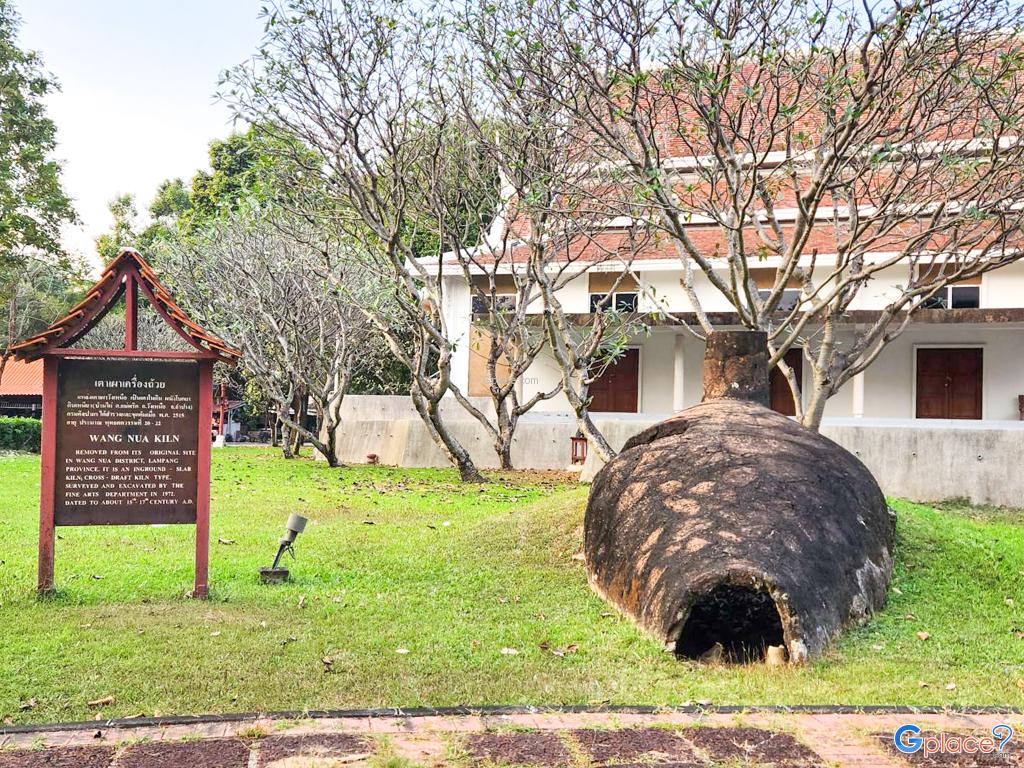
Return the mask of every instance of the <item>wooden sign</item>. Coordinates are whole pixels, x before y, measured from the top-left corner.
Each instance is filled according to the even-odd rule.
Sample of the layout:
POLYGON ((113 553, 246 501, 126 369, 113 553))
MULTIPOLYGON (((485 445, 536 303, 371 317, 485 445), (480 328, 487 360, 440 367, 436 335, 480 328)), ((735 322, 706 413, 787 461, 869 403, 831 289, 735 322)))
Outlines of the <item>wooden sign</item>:
POLYGON ((196 361, 101 357, 88 359, 65 359, 59 364, 58 375, 54 515, 56 525, 196 523, 198 488, 199 414, 199 365, 196 361))
POLYGON ((18 359, 44 358, 44 375, 38 590, 43 594, 54 590, 54 526, 159 524, 196 524, 196 572, 193 596, 204 597, 208 594, 209 501, 213 363, 219 361, 234 365, 239 353, 189 320, 138 253, 127 248, 110 264, 82 302, 49 329, 11 348, 18 359), (136 328, 139 290, 170 327, 197 351, 138 350, 136 328), (85 349, 70 346, 95 326, 123 294, 125 298, 125 349, 85 349))

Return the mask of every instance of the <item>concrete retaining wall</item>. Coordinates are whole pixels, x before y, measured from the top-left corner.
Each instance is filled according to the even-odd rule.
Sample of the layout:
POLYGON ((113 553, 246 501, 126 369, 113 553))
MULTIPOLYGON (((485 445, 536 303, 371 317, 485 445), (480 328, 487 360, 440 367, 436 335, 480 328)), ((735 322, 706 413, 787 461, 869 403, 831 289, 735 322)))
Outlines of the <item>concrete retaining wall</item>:
MULTIPOLYGON (((821 432, 856 454, 874 474, 886 494, 923 502, 963 496, 975 503, 1024 507, 1024 423, 1008 421, 925 421, 878 419, 826 419, 821 432)), ((342 460, 351 463, 365 462, 367 454, 376 453, 384 464, 413 467, 442 467, 448 465, 441 450, 434 444, 408 398, 395 396, 348 396, 343 405, 344 427, 339 431, 338 446, 342 460)), ((570 413, 531 413, 521 419, 513 447, 513 461, 517 468, 566 470, 569 466, 570 437, 577 429, 570 413)), ((480 468, 496 468, 497 458, 483 428, 456 403, 449 402, 442 407, 454 433, 467 447, 480 468)), ((613 447, 619 449, 629 437, 650 425, 666 418, 667 414, 611 414, 594 418, 613 447)), ((601 465, 592 452, 582 470, 581 479, 590 480, 601 465)), ((489 410, 487 399, 478 399, 478 405, 489 410)))

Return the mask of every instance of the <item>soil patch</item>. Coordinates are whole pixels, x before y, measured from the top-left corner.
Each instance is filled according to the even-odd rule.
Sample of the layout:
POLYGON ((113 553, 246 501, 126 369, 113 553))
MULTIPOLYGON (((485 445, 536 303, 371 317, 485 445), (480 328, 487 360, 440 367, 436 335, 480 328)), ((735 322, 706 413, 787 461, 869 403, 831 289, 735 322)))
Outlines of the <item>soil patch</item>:
POLYGON ((259 768, 266 768, 275 762, 286 758, 303 757, 312 757, 333 758, 372 753, 374 744, 368 739, 350 734, 313 734, 307 735, 267 737, 259 742, 259 768))
POLYGON ((527 732, 511 732, 507 733, 484 733, 471 736, 466 740, 466 749, 475 760, 486 760, 502 765, 566 766, 571 762, 571 756, 558 735, 551 733, 527 732))
POLYGON ((210 739, 194 742, 165 742, 143 743, 131 746, 118 759, 118 768, 160 768, 193 766, 205 768, 248 768, 250 750, 246 744, 235 739, 210 739))
POLYGON ((113 747, 68 747, 40 750, 22 750, 0 751, 0 768, 107 768, 111 761, 115 751, 113 747))
POLYGON ((745 764, 773 764, 778 767, 809 768, 823 764, 822 759, 789 734, 753 728, 717 728, 698 728, 686 732, 687 737, 698 747, 703 750, 715 761, 741 761, 745 764))
POLYGON ((685 759, 695 764, 700 764, 700 760, 689 743, 679 736, 677 732, 660 728, 610 730, 584 729, 573 731, 572 735, 581 748, 593 761, 603 763, 610 760, 627 761, 643 757, 646 760, 685 759))

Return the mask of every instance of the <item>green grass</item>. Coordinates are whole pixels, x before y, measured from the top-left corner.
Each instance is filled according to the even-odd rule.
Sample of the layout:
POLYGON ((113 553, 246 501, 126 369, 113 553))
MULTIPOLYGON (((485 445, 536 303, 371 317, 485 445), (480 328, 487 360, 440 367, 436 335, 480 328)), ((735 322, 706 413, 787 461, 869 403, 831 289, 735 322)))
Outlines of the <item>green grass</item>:
POLYGON ((942 511, 899 501, 898 566, 889 608, 867 626, 851 631, 822 659, 799 669, 707 668, 676 661, 589 591, 582 564, 571 556, 579 550, 586 490, 530 475, 511 476, 481 488, 459 485, 452 471, 357 467, 333 469, 309 460, 286 461, 267 449, 235 448, 214 451, 210 601, 187 600, 193 565, 193 527, 58 528, 56 562, 57 596, 41 601, 34 596, 39 468, 37 457, 0 458, 0 718, 17 723, 93 718, 90 700, 114 696, 103 716, 291 709, 470 704, 675 703, 707 699, 720 704, 875 704, 1024 705, 1024 606, 1024 525, 1019 516, 945 505, 942 511), (312 519, 298 543, 290 584, 273 587, 259 585, 256 571, 272 559, 286 514, 296 510, 312 519), (577 649, 560 657, 539 646, 577 649))

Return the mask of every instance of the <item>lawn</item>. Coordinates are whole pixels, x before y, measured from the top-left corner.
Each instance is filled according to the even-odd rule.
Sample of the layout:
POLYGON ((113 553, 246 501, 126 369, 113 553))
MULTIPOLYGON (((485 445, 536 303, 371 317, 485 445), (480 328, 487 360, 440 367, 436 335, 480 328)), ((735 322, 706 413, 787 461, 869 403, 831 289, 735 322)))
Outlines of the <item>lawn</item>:
POLYGON ((482 487, 459 485, 453 472, 365 466, 333 469, 309 460, 286 461, 270 450, 238 447, 214 451, 210 601, 191 601, 193 527, 60 528, 56 556, 58 595, 40 602, 34 595, 39 466, 37 457, 0 457, 0 719, 14 723, 90 719, 98 713, 87 702, 112 696, 104 717, 237 711, 468 704, 677 704, 695 700, 726 704, 900 704, 1024 706, 1024 521, 1014 513, 949 504, 938 509, 894 501, 899 517, 897 571, 888 609, 867 626, 848 633, 825 657, 799 669, 712 668, 676 661, 590 592, 578 553, 587 489, 537 474, 505 475, 482 487), (298 544, 291 584, 260 586, 256 571, 271 560, 287 514, 295 510, 312 520, 298 544))

